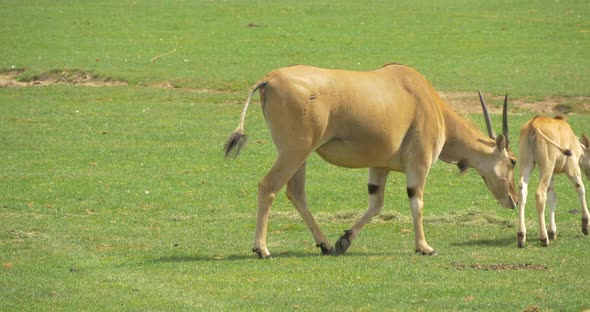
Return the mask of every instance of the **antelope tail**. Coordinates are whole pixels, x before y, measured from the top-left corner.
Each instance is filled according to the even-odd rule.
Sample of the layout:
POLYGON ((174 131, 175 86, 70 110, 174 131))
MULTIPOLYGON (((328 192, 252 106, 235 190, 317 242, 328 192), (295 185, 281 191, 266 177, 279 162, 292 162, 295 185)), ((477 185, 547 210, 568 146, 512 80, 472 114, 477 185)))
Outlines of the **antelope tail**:
POLYGON ((229 137, 226 142, 224 146, 224 152, 226 158, 235 158, 239 153, 241 149, 247 141, 247 137, 244 133, 244 127, 246 116, 247 110, 254 94, 257 90, 263 88, 269 81, 262 80, 255 84, 250 91, 241 113, 240 121, 238 126, 235 130, 229 137))
POLYGON ((559 144, 552 140, 543 133, 540 129, 536 129, 536 132, 546 141, 557 148, 558 149, 566 156, 572 156, 572 153, 570 149, 560 146, 559 144))

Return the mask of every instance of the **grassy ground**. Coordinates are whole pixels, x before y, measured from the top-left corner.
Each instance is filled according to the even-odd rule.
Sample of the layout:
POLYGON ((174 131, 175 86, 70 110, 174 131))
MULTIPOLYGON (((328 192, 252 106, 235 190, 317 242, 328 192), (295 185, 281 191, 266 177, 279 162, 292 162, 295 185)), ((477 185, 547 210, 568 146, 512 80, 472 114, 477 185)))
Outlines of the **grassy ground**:
POLYGON ((176 1, 172 4, 158 1, 104 1, 98 2, 38 1, 32 2, 4 1, 6 9, 0 12, 2 41, 6 49, 0 50, 0 69, 13 66, 39 72, 55 69, 81 69, 138 83, 170 81, 177 85, 201 88, 243 90, 269 71, 277 67, 300 63, 329 67, 369 70, 391 62, 408 64, 420 70, 444 91, 471 91, 478 88, 495 93, 508 92, 515 96, 585 95, 589 82, 590 61, 586 54, 590 48, 588 15, 588 4, 584 1, 553 2, 523 1, 495 1, 489 3, 459 0, 448 2, 417 1, 393 4, 388 1, 321 3, 314 1, 275 1, 272 6, 260 1, 176 1))
MULTIPOLYGON (((560 96, 577 105, 587 105, 589 59, 583 53, 589 49, 587 3, 497 2, 490 4, 454 1, 443 6, 421 3, 397 5, 382 2, 329 4, 279 2, 269 6, 261 2, 176 2, 172 5, 149 1, 97 2, 90 3, 5 1, 0 14, 0 37, 8 49, 0 49, 0 68, 6 72, 13 67, 27 69, 19 75, 24 80, 53 69, 77 69, 130 82, 128 86, 96 87, 61 85, 0 89, 0 310, 377 310, 589 310, 585 278, 589 240, 581 234, 577 200, 565 177, 558 178, 558 241, 548 248, 538 246, 535 211, 528 208, 529 246, 523 250, 516 248, 516 211, 499 208, 474 171, 461 176, 454 167, 439 162, 432 170, 426 189, 425 227, 430 244, 440 252, 436 257, 414 256, 412 227, 402 174, 390 175, 384 213, 366 226, 345 257, 321 257, 309 232, 283 194, 276 200, 269 227, 269 247, 275 258, 260 262, 251 251, 258 180, 274 161, 274 150, 258 107, 252 107, 246 125, 251 140, 239 158, 228 162, 222 158, 222 144, 235 126, 247 87, 272 68, 296 62, 353 69, 370 69, 392 61, 411 64, 427 75, 443 91, 470 91, 483 86, 492 93, 510 92, 517 98, 540 98, 560 96), (183 88, 159 88, 152 85, 175 85, 183 88)), ((335 241, 366 208, 366 171, 335 168, 313 155, 308 166, 308 196, 312 210, 328 236, 335 241)), ((534 115, 532 111, 510 115, 512 142, 516 142, 519 125, 534 115)), ((587 114, 568 116, 575 131, 590 133, 587 114)), ((470 119, 484 129, 480 115, 468 115, 470 119)))

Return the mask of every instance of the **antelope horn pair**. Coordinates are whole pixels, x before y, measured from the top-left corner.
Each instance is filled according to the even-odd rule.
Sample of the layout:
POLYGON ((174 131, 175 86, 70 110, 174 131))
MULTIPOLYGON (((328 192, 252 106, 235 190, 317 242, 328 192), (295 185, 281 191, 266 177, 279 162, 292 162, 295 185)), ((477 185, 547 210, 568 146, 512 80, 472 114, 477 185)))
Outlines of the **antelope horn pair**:
MULTIPOLYGON (((478 91, 479 97, 484 115, 484 116, 489 137, 495 140, 496 139, 496 135, 492 127, 490 118, 486 103, 479 89, 478 91)), ((507 99, 508 95, 506 93, 503 106, 502 127, 502 133, 506 139, 506 146, 509 146, 509 137, 508 120, 507 103, 507 99)))

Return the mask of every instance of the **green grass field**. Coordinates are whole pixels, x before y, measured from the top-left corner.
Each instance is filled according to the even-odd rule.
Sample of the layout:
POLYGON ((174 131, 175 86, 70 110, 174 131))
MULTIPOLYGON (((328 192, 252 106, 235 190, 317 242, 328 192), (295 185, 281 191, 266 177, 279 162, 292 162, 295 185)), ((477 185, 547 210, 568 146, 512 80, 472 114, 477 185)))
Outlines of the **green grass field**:
MULTIPOLYGON (((254 232, 258 181, 274 161, 275 153, 259 107, 251 107, 246 126, 250 141, 238 159, 227 161, 223 158, 222 144, 237 124, 241 107, 250 86, 273 68, 298 63, 357 70, 372 69, 393 61, 414 66, 444 92, 472 92, 475 106, 477 88, 497 96, 508 92, 515 101, 534 103, 548 98, 577 112, 589 111, 590 33, 589 5, 586 1, 552 2, 520 1, 427 3, 353 2, 326 4, 313 2, 179 1, 168 3, 140 0, 88 2, 52 1, 3 1, 0 13, 0 74, 5 76, 15 68, 20 82, 34 81, 50 71, 85 72, 97 75, 96 81, 127 81, 123 86, 56 84, 37 86, 0 88, 0 311, 159 310, 339 310, 352 311, 413 310, 580 311, 589 309, 587 274, 590 239, 581 233, 578 201, 565 176, 556 179, 558 240, 548 248, 538 246, 535 208, 527 206, 528 247, 516 249, 516 211, 500 208, 474 170, 461 175, 454 166, 438 162, 431 171, 425 195, 425 229, 429 243, 440 253, 436 257, 415 256, 411 217, 403 174, 390 174, 384 212, 368 224, 344 257, 322 257, 304 223, 282 192, 273 205, 267 241, 274 258, 261 261, 250 251, 254 232)), ((349 170, 327 164, 314 154, 308 164, 308 198, 313 214, 333 243, 367 207, 367 170, 349 170)), ((518 128, 536 112, 516 108, 510 116, 511 142, 517 142, 518 128)), ((576 133, 590 133, 589 115, 580 113, 567 116, 576 133)), ((465 116, 484 130, 482 116, 475 114, 465 116)), ((535 175, 529 189, 529 205, 534 201, 535 175)), ((500 115, 492 118, 499 127, 500 115)))

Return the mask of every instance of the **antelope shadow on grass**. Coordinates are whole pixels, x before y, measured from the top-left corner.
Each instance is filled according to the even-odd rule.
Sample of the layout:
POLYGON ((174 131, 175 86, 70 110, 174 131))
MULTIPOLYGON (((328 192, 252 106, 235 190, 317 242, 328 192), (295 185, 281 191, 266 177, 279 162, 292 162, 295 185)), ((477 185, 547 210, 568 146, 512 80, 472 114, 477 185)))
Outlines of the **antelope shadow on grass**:
MULTIPOLYGON (((198 262, 221 261, 236 261, 259 260, 255 253, 250 254, 244 254, 222 255, 179 255, 164 257, 162 257, 152 260, 152 262, 157 262, 164 263, 175 262, 179 263, 184 262, 198 262)), ((319 257, 323 256, 321 254, 307 253, 300 252, 294 253, 288 252, 290 253, 281 253, 274 255, 270 258, 278 258, 298 258, 319 257)))
MULTIPOLYGON (((158 263, 171 263, 194 262, 225 261, 240 261, 261 260, 253 253, 251 254, 213 255, 215 254, 178 255, 163 257, 151 260, 151 262, 158 263)), ((273 255, 270 260, 275 259, 300 258, 340 258, 363 257, 402 257, 412 254, 404 252, 388 251, 387 250, 382 252, 374 252, 360 251, 347 253, 346 255, 340 256, 327 256, 323 255, 318 251, 317 253, 313 252, 286 252, 274 254, 273 255)))

